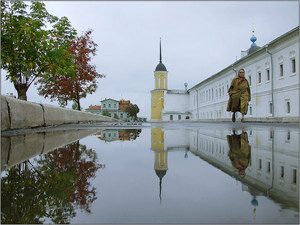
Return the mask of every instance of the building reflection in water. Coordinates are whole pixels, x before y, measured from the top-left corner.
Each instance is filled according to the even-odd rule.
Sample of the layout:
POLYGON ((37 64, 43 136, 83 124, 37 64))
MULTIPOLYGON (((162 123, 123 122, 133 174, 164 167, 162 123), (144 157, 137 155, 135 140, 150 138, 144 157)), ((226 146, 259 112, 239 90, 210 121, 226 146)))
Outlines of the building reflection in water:
POLYGON ((254 220, 257 207, 259 203, 256 196, 262 195, 266 196, 280 205, 284 209, 299 209, 298 182, 298 168, 299 130, 286 128, 264 128, 254 127, 254 129, 250 128, 237 130, 231 129, 204 129, 176 130, 161 128, 151 128, 151 150, 155 152, 155 159, 154 168, 160 182, 160 189, 159 196, 161 200, 162 180, 168 169, 168 151, 175 149, 180 150, 185 152, 184 156, 186 159, 188 151, 204 160, 213 166, 241 182, 242 186, 242 191, 247 191, 253 198, 248 202, 253 206, 254 220))
POLYGON ((140 129, 107 129, 100 131, 95 134, 96 136, 100 136, 98 138, 106 142, 110 142, 118 140, 125 141, 135 140, 140 134, 142 130, 140 129))
POLYGON ((154 169, 159 179, 159 197, 161 203, 162 182, 162 178, 165 176, 168 169, 168 150, 165 150, 164 145, 164 131, 160 128, 152 128, 151 131, 151 148, 155 153, 155 158, 154 169))

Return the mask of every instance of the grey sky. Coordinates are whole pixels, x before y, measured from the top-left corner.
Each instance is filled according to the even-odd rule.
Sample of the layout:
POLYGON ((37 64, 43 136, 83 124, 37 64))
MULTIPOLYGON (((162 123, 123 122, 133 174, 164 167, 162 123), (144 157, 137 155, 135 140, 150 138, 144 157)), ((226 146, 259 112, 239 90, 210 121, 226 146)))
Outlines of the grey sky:
MULTIPOLYGON (((90 28, 93 32, 93 39, 98 45, 97 55, 93 60, 98 72, 107 75, 105 79, 99 79, 99 86, 97 92, 81 100, 82 108, 87 108, 90 104, 99 105, 101 100, 108 98, 129 100, 140 107, 139 116, 150 118, 151 105, 150 92, 154 87, 153 72, 159 60, 159 39, 162 38, 162 50, 163 62, 169 72, 168 89, 184 89, 184 83, 187 82, 190 88, 231 64, 240 57, 241 51, 250 48, 250 39, 254 26, 257 45, 262 46, 299 25, 299 1, 245 1, 189 1, 131 1, 127 2, 119 1, 45 1, 46 7, 50 13, 59 17, 66 16, 71 21, 72 25, 80 34, 90 28)), ((51 102, 37 95, 36 86, 31 86, 28 92, 28 101, 59 105, 55 102, 51 102)), ((2 73, 1 86, 1 94, 11 93, 17 94, 12 85, 4 79, 4 73, 2 73)))

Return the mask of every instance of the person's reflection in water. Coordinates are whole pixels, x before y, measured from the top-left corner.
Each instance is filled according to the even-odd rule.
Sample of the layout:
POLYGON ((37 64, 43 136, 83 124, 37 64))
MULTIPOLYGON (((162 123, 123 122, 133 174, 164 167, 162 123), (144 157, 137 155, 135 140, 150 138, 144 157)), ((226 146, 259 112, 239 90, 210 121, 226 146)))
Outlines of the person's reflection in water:
POLYGON ((248 166, 250 160, 251 152, 251 147, 248 142, 248 137, 247 133, 243 130, 241 134, 237 135, 233 129, 233 135, 227 135, 227 139, 229 148, 230 150, 228 154, 229 157, 231 161, 233 168, 238 171, 239 174, 241 178, 244 178, 246 174, 245 171, 248 166))

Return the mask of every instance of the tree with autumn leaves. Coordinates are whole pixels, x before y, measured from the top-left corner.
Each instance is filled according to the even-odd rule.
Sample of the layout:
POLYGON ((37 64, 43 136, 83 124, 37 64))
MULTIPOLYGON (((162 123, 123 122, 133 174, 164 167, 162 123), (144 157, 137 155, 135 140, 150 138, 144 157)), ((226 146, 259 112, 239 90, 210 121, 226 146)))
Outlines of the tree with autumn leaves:
POLYGON ((139 112, 139 107, 135 104, 130 103, 125 110, 125 112, 127 112, 129 116, 133 118, 134 121, 137 121, 137 115, 139 112))
POLYGON ((65 17, 59 18, 48 13, 43 2, 33 1, 28 5, 22 1, 1 1, 1 69, 6 70, 6 79, 13 83, 18 95, 18 99, 27 100, 27 91, 32 84, 38 85, 39 94, 52 100, 57 100, 61 106, 67 105, 68 101, 72 101, 77 104, 77 109, 80 110, 80 99, 85 98, 87 94, 91 94, 97 90, 97 78, 102 78, 106 76, 97 73, 95 65, 90 64, 92 57, 96 55, 97 45, 91 38, 91 30, 86 31, 82 36, 76 36, 77 32, 71 25, 70 21, 65 17))
POLYGON ((68 50, 74 57, 73 61, 74 65, 74 69, 69 77, 67 74, 62 74, 58 73, 53 75, 50 79, 43 78, 39 79, 40 86, 38 88, 39 94, 49 98, 52 100, 58 100, 61 106, 67 105, 68 101, 73 101, 79 111, 81 108, 80 103, 80 99, 85 98, 87 94, 91 94, 96 91, 97 87, 97 78, 105 78, 105 75, 97 73, 95 65, 91 64, 92 57, 96 55, 97 47, 98 45, 91 39, 92 30, 88 30, 70 42, 70 46, 68 50))
POLYGON ((18 99, 27 100, 27 92, 30 86, 39 78, 49 78, 53 74, 59 73, 64 74, 68 73, 73 70, 72 55, 68 52, 69 42, 75 38, 76 31, 71 25, 69 21, 66 17, 59 18, 48 13, 43 2, 33 1, 30 6, 21 1, 1 1, 1 69, 6 70, 6 79, 13 83, 18 95, 18 99))
POLYGON ((1 178, 1 224, 37 224, 44 223, 45 218, 51 219, 54 224, 65 224, 70 223, 70 220, 76 216, 76 210, 78 208, 87 213, 91 213, 91 205, 97 198, 96 188, 92 185, 91 180, 95 178, 97 171, 105 168, 105 164, 99 164, 96 151, 80 144, 78 140, 72 143, 48 153, 26 161, 20 164, 15 166, 4 172, 1 178))

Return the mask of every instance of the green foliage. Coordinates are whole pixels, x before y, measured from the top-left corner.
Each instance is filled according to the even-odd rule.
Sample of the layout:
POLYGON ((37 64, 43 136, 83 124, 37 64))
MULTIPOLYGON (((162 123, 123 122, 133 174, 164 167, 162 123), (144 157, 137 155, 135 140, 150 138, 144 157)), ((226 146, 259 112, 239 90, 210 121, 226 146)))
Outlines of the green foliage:
POLYGON ((137 119, 137 115, 139 111, 139 107, 135 104, 131 104, 131 102, 125 110, 125 112, 127 112, 129 116, 134 118, 134 121, 138 120, 137 119))
POLYGON ((74 66, 72 62, 74 56, 67 51, 69 43, 76 35, 76 31, 72 28, 70 23, 66 17, 58 18, 48 13, 43 2, 32 1, 30 7, 22 1, 1 1, 1 57, 2 61, 1 68, 7 71, 6 79, 11 81, 14 85, 18 93, 18 98, 27 100, 26 93, 31 84, 39 77, 50 78, 52 74, 57 72, 72 75, 71 71, 74 66), (51 29, 47 28, 47 24, 53 27, 51 29))
POLYGON ((78 108, 78 103, 74 101, 72 105, 72 109, 75 110, 79 110, 79 111, 83 108, 79 109, 78 108))
POLYGON ((106 116, 110 117, 110 114, 108 110, 103 110, 102 115, 104 116, 106 116))
MULTIPOLYGON (((77 109, 80 110, 80 99, 85 98, 87 94, 91 94, 95 92, 97 88, 97 78, 102 78, 106 76, 98 73, 95 66, 91 64, 92 56, 96 56, 97 45, 91 38, 92 31, 88 30, 80 36, 76 36, 69 44, 68 49, 70 55, 74 56, 71 60, 73 64, 65 64, 61 67, 69 69, 67 71, 63 70, 55 70, 51 78, 52 79, 43 78, 39 79, 39 84, 40 84, 38 88, 39 94, 43 96, 52 100, 57 100, 61 104, 66 105, 68 101, 73 101, 78 105, 77 109)), ((70 61, 55 62, 56 65, 60 65, 61 63, 70 62, 70 61)), ((66 33, 66 31, 57 29, 57 33, 66 33)), ((64 21, 60 21, 64 25, 59 27, 65 27, 64 21)))
POLYGON ((89 180, 94 178, 97 171, 105 166, 97 163, 97 155, 95 151, 91 149, 87 149, 85 145, 80 145, 78 141, 44 155, 36 157, 35 160, 29 160, 11 168, 1 177, 1 224, 37 224, 45 222, 42 218, 50 218, 54 224, 67 224, 71 218, 75 217, 76 213, 75 209, 79 208, 91 214, 90 205, 97 199, 95 187, 92 187, 89 180))

